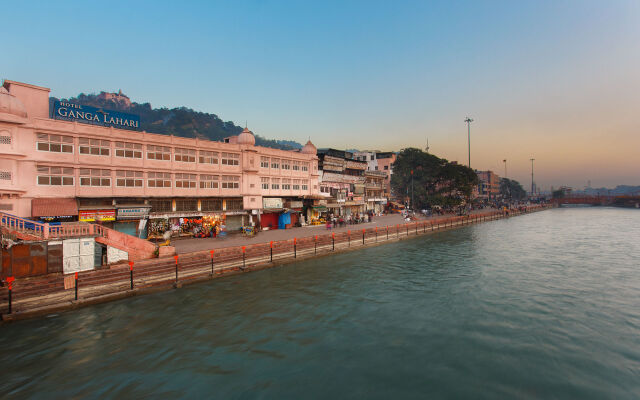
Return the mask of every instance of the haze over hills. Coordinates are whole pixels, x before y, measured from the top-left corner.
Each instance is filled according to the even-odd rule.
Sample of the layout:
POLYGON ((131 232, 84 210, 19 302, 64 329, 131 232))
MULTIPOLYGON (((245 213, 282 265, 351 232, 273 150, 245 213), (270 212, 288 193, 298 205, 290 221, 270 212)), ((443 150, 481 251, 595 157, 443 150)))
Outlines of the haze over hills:
MULTIPOLYGON (((82 93, 75 97, 61 100, 74 103, 120 111, 140 116, 141 130, 154 133, 172 135, 183 137, 207 139, 214 141, 221 141, 226 137, 237 135, 244 129, 230 121, 225 122, 215 114, 200 112, 185 107, 171 108, 152 108, 151 103, 141 103, 133 102, 121 92, 113 93, 102 92, 98 94, 86 94, 82 93)), ((256 145, 287 150, 303 148, 301 144, 290 140, 278 140, 268 139, 256 134, 256 145)), ((53 110, 53 102, 60 99, 50 97, 50 110, 53 110)))

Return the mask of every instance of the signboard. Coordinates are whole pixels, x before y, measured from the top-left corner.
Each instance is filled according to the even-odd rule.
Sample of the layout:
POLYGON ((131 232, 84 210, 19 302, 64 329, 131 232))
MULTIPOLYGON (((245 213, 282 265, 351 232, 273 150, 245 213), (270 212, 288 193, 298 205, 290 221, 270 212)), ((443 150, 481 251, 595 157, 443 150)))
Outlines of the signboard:
POLYGON ((283 208, 283 203, 282 198, 263 198, 263 208, 268 209, 279 208, 283 208))
POLYGON ((124 113, 117 111, 110 110, 61 101, 55 101, 53 107, 53 119, 77 122, 88 124, 122 129, 137 130, 140 126, 140 117, 136 115, 124 113))
POLYGON ((83 210, 79 211, 79 221, 87 222, 100 221, 114 221, 116 218, 116 211, 112 209, 110 210, 83 210))
POLYGON ((147 217, 149 213, 150 208, 146 207, 133 207, 129 208, 118 208, 117 213, 117 220, 130 219, 139 219, 147 217))

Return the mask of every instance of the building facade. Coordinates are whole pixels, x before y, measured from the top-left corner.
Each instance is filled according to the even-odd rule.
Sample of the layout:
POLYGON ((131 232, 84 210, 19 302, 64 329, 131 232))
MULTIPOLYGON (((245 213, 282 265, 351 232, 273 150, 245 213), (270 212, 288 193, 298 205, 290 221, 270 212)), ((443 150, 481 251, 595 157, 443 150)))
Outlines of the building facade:
POLYGON ((391 188, 391 177, 393 173, 393 164, 396 159, 396 154, 393 152, 367 151, 360 152, 354 152, 354 159, 367 162, 367 171, 378 171, 384 175, 383 192, 383 197, 389 199, 392 197, 391 188))
POLYGON ((56 110, 67 118, 72 114, 77 120, 62 120, 50 113, 49 89, 23 83, 6 80, 0 90, 0 211, 19 216, 53 222, 72 220, 99 221, 123 232, 140 235, 155 223, 182 225, 184 221, 223 220, 230 231, 243 225, 259 224, 266 205, 292 203, 301 211, 303 201, 316 197, 319 193, 317 157, 314 146, 309 142, 302 151, 288 151, 255 146, 255 136, 246 128, 232 143, 227 143, 157 134, 136 130, 122 129, 122 125, 135 129, 136 121, 116 116, 114 126, 99 126, 86 123, 87 117, 108 121, 109 110, 101 110, 91 113, 80 104, 62 104, 65 111, 56 110))
POLYGON ((485 171, 479 171, 475 170, 479 180, 477 190, 478 194, 477 197, 482 200, 489 201, 494 201, 498 199, 500 192, 500 177, 492 171, 489 170, 485 171))

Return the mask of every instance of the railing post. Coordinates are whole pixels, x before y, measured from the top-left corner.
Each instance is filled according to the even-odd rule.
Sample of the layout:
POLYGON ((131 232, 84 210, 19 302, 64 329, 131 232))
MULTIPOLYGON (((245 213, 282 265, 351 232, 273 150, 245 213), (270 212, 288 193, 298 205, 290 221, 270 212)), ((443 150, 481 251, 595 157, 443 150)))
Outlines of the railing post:
POLYGON ((48 239, 49 237, 49 224, 47 223, 45 223, 43 227, 43 237, 44 239, 48 239))
POLYGON ((214 273, 214 251, 216 251, 212 249, 211 251, 210 249, 211 266, 211 274, 213 277, 214 273))
POLYGON ((396 227, 396 237, 399 238, 399 224, 397 224, 396 227))
POLYGON ((386 226, 386 232, 387 242, 389 239, 389 226, 386 226))
POLYGON ((242 270, 244 270, 246 267, 246 255, 245 250, 246 252, 246 246, 242 246, 242 254, 243 262, 243 266, 242 270))
POLYGON ((132 290, 134 289, 133 276, 133 268, 134 262, 132 261, 129 262, 130 270, 130 289, 132 290))
POLYGON ((294 236, 293 242, 294 248, 294 258, 297 258, 297 240, 294 236))
POLYGON ((335 234, 336 233, 332 232, 332 251, 335 251, 335 234))
POLYGON ((365 242, 365 230, 363 227, 362 232, 362 243, 364 246, 365 242))
POLYGON ((418 222, 415 222, 415 233, 417 237, 418 231, 418 222))
POLYGON ((175 264, 175 283, 177 286, 178 282, 178 255, 176 255, 174 256, 175 264))
POLYGON ((348 230, 348 247, 350 247, 350 230, 348 230))
POLYGON ((270 262, 273 262, 273 241, 270 241, 270 262))
POLYGON ((375 241, 377 244, 378 240, 378 229, 379 228, 375 227, 375 241))
POLYGON ((406 234, 408 238, 409 235, 409 224, 407 223, 405 224, 406 228, 406 234))
POLYGON ((12 314, 12 296, 13 282, 15 281, 15 277, 11 276, 6 279, 8 286, 8 314, 12 314))
POLYGON ((78 298, 78 272, 75 272, 75 277, 74 275, 75 281, 75 299, 77 302, 78 298))
POLYGON ((317 245, 318 235, 315 235, 314 244, 314 255, 318 254, 317 253, 317 245))

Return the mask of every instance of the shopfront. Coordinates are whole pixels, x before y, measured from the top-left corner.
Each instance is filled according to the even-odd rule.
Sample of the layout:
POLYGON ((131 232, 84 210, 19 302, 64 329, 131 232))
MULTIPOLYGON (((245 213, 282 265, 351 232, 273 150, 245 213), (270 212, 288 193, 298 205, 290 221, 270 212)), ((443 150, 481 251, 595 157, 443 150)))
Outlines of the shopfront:
POLYGON ((77 221, 78 209, 76 198, 39 198, 37 199, 32 199, 32 217, 40 222, 53 223, 59 223, 77 221))
POLYGON ((113 226, 113 229, 119 232, 142 238, 147 238, 147 227, 149 212, 151 207, 147 205, 137 205, 135 206, 119 206, 116 210, 116 220, 113 226))

